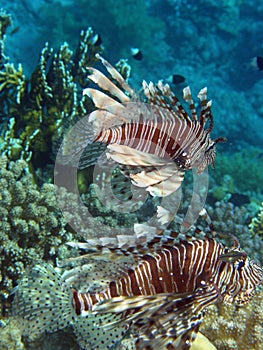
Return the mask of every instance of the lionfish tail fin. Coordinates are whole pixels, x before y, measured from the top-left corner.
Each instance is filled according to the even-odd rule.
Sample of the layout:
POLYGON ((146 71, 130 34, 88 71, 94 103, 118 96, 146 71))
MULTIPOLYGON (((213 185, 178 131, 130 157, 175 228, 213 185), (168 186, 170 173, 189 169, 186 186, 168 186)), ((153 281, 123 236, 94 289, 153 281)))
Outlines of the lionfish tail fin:
POLYGON ((12 313, 18 320, 24 335, 28 336, 32 339, 36 338, 44 332, 54 332, 68 326, 74 318, 74 312, 70 298, 71 290, 63 282, 61 277, 51 265, 44 264, 40 264, 33 267, 31 271, 26 274, 21 280, 18 286, 14 288, 13 293, 15 295, 13 304, 12 305, 12 313))

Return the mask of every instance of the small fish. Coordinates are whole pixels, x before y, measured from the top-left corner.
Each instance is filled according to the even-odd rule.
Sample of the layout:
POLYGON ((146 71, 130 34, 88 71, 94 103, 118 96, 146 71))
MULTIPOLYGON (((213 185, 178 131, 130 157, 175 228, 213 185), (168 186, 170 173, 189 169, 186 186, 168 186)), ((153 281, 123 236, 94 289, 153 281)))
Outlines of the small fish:
POLYGON ((143 55, 140 49, 138 48, 132 48, 130 49, 132 57, 137 60, 142 60, 143 56, 143 55))
POLYGON ((261 56, 258 56, 254 57, 251 61, 251 66, 255 68, 260 71, 262 71, 263 69, 263 57, 261 56))
POLYGON ((20 27, 19 26, 15 26, 17 27, 13 28, 9 34, 12 35, 16 33, 20 30, 20 27))
POLYGON ((96 34, 93 38, 93 42, 92 40, 93 45, 98 46, 102 44, 102 39, 100 35, 101 34, 96 34))
POLYGON ((184 98, 189 104, 191 112, 191 118, 186 112, 168 84, 164 84, 160 81, 155 85, 144 81, 142 85, 146 102, 141 102, 138 96, 122 77, 105 59, 97 55, 110 74, 116 85, 96 68, 88 68, 90 74, 88 78, 105 92, 93 88, 84 89, 83 94, 89 96, 97 109, 88 116, 84 118, 66 135, 57 157, 58 162, 70 164, 81 169, 96 164, 101 155, 106 153, 106 157, 118 164, 123 174, 130 179, 135 186, 142 187, 153 196, 164 197, 174 192, 180 187, 183 180, 185 171, 195 168, 199 174, 210 164, 214 164, 216 143, 226 140, 221 137, 212 140, 209 135, 213 128, 213 118, 211 112, 211 101, 207 101, 207 88, 202 89, 198 94, 201 104, 200 116, 198 119, 189 86, 183 90, 184 98), (107 95, 105 91, 110 93, 111 97, 107 95))
POLYGON ((172 83, 175 84, 179 84, 185 82, 185 80, 186 80, 184 76, 177 74, 173 74, 172 77, 172 83))
POLYGON ((242 205, 248 204, 250 203, 250 199, 249 196, 239 193, 232 193, 229 199, 229 201, 233 203, 236 206, 244 206, 242 205))
POLYGON ((13 313, 20 321, 24 335, 35 338, 45 331, 52 332, 72 324, 79 344, 83 350, 117 349, 122 339, 130 334, 134 337, 136 349, 170 349, 185 350, 189 349, 201 325, 206 307, 217 302, 244 304, 251 299, 257 286, 263 283, 263 269, 242 252, 242 264, 237 264, 236 259, 231 259, 229 249, 214 239, 206 238, 202 239, 186 240, 173 244, 162 245, 158 250, 153 249, 154 244, 148 243, 148 253, 142 255, 138 252, 129 254, 129 250, 101 252, 82 256, 80 266, 76 266, 60 275, 51 265, 39 264, 26 274, 14 291, 13 313))

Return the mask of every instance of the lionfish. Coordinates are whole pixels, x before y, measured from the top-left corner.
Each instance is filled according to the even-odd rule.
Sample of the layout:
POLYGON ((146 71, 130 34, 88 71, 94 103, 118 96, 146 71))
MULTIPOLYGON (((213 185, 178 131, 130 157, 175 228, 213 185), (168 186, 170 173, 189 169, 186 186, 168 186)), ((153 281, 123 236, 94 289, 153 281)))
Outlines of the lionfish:
POLYGON ((89 79, 103 91, 93 88, 87 88, 82 92, 91 98, 97 109, 84 118, 71 129, 65 138, 58 158, 64 163, 71 163, 81 168, 94 165, 101 154, 106 150, 107 157, 118 164, 123 174, 130 179, 135 186, 144 188, 153 196, 164 197, 176 191, 180 186, 183 180, 185 171, 195 168, 199 174, 210 164, 214 164, 216 143, 226 140, 221 137, 213 140, 209 137, 213 127, 213 118, 211 112, 211 101, 207 101, 207 89, 203 88, 198 95, 201 105, 200 117, 198 118, 190 88, 186 87, 183 91, 183 99, 188 102, 191 112, 191 118, 187 113, 171 89, 169 85, 159 81, 157 85, 143 81, 142 85, 143 93, 143 99, 139 97, 123 78, 118 71, 99 55, 97 55, 109 73, 114 83, 97 69, 91 67, 87 68, 90 73, 89 79))
POLYGON ((207 237, 203 239, 185 239, 176 243, 173 239, 178 233, 171 232, 169 236, 158 236, 143 247, 149 251, 143 254, 137 246, 137 251, 112 249, 104 253, 100 251, 84 256, 81 266, 75 266, 61 275, 50 265, 38 264, 23 278, 15 290, 14 313, 20 318, 24 328, 24 335, 35 337, 44 332, 54 332, 71 324, 77 337, 78 342, 82 349, 89 350, 120 349, 122 340, 129 337, 133 338, 135 343, 133 349, 170 349, 185 350, 189 349, 197 333, 204 316, 206 307, 217 302, 244 304, 251 299, 257 286, 263 283, 263 269, 254 261, 238 246, 228 248, 214 239, 207 237))

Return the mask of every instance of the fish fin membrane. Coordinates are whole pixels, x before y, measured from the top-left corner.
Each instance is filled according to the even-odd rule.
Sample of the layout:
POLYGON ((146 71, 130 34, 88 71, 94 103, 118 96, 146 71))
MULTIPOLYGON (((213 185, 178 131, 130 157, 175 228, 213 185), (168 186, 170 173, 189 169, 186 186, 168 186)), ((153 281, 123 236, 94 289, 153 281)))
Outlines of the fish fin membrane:
POLYGON ((64 272, 62 276, 66 283, 74 286, 74 288, 81 292, 88 292, 92 293, 99 292, 106 290, 109 284, 112 280, 116 280, 122 277, 127 269, 132 268, 137 265, 139 258, 128 256, 114 254, 114 251, 104 255, 101 251, 96 254, 89 253, 83 256, 83 255, 78 259, 70 259, 67 261, 60 262, 60 266, 65 266, 68 264, 75 266, 64 272))
POLYGON ((218 291, 212 286, 198 289, 195 292, 178 294, 166 293, 147 296, 141 295, 128 297, 122 296, 103 301, 93 306, 93 311, 100 314, 105 312, 122 313, 126 312, 127 316, 122 318, 118 321, 112 321, 105 325, 106 329, 125 323, 132 323, 139 335, 142 345, 138 349, 145 349, 148 345, 150 349, 161 349, 168 345, 173 345, 177 349, 186 349, 193 339, 192 334, 196 333, 203 319, 205 307, 215 302, 218 297, 218 291))
POLYGON ((60 276, 51 265, 45 264, 38 264, 25 274, 13 292, 15 294, 14 301, 12 305, 12 315, 18 319, 23 335, 28 336, 32 339, 36 339, 40 335, 45 332, 54 332, 64 328, 71 324, 74 319, 74 311, 73 309, 70 295, 72 294, 71 290, 64 282, 60 276))
POLYGON ((91 313, 84 316, 79 316, 73 326, 74 332, 77 338, 78 343, 82 350, 89 350, 118 349, 118 346, 125 335, 128 329, 128 325, 123 324, 112 328, 110 330, 106 330, 103 325, 109 322, 117 322, 121 317, 121 315, 113 314, 112 313, 106 314, 98 314, 94 315, 91 313))
POLYGON ((91 124, 88 120, 88 115, 80 120, 72 127, 67 131, 60 146, 57 156, 56 161, 63 165, 68 164, 72 164, 73 166, 77 165, 80 157, 84 149, 86 148, 87 144, 92 143, 94 137, 94 133, 92 129, 91 124))
POLYGON ((155 155, 145 153, 124 145, 112 144, 107 147, 108 152, 107 156, 121 165, 121 169, 125 175, 131 177, 133 185, 140 187, 144 187, 152 196, 165 197, 176 191, 181 185, 184 178, 184 171, 177 166, 173 161, 168 162, 165 158, 163 159, 155 155))

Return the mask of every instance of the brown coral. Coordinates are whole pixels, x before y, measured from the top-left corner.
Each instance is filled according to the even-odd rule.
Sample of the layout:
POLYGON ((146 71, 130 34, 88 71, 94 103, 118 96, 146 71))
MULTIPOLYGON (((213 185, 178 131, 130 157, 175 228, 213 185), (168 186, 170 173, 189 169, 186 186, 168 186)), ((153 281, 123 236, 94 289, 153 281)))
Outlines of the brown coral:
POLYGON ((203 332, 216 347, 219 350, 262 350, 263 338, 263 289, 261 289, 250 302, 250 303, 245 306, 239 307, 234 307, 229 305, 219 304, 208 308, 204 321, 201 327, 201 332, 203 332))

